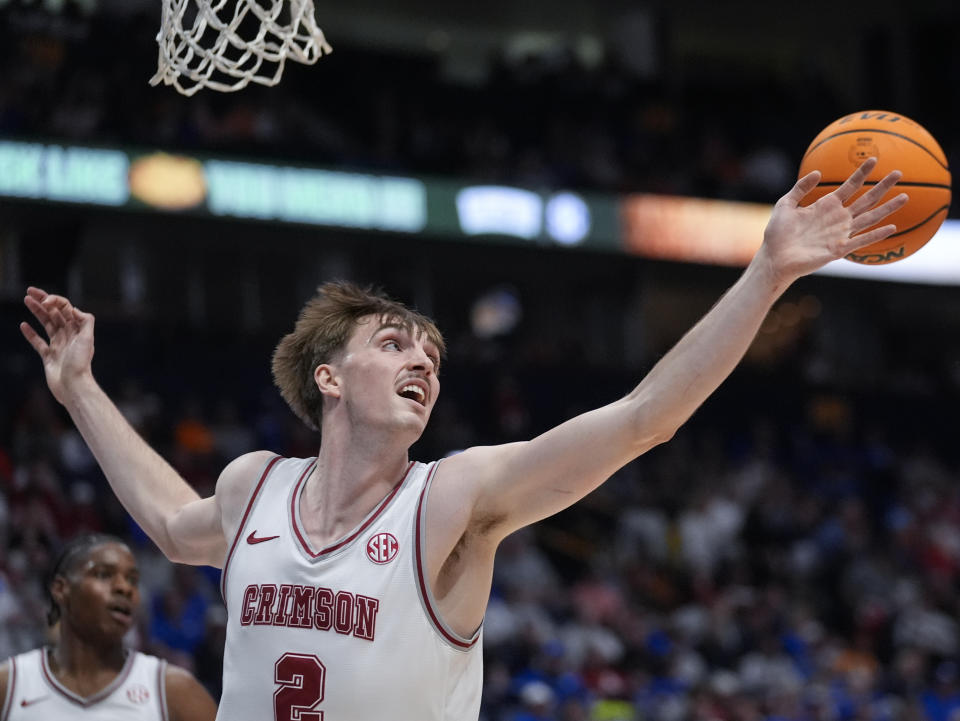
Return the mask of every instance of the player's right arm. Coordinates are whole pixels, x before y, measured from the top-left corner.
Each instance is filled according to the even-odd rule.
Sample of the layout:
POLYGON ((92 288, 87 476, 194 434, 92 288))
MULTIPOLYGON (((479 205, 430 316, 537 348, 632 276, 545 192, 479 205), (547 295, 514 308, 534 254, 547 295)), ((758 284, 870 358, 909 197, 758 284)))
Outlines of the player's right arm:
POLYGON ((214 496, 202 499, 172 467, 141 438, 94 379, 91 368, 94 349, 94 316, 73 307, 67 299, 30 287, 24 303, 42 326, 47 336, 46 341, 27 323, 20 324, 21 332, 42 359, 47 383, 54 396, 68 411, 123 506, 170 560, 190 564, 220 566, 226 553, 225 521, 233 517, 252 481, 246 475, 254 476, 262 454, 248 454, 231 463, 222 473, 214 496))

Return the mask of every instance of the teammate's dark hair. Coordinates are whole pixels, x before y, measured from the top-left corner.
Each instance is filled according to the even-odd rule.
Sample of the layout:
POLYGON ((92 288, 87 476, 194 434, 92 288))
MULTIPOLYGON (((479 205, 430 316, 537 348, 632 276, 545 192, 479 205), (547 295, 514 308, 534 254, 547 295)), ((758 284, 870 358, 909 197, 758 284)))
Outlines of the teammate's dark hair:
POLYGON ((73 571, 77 563, 86 557, 94 548, 107 543, 114 543, 126 546, 125 542, 117 536, 99 533, 93 533, 76 537, 65 545, 50 570, 45 586, 50 605, 47 616, 48 625, 52 626, 59 620, 61 611, 52 594, 51 589, 54 579, 58 576, 67 576, 73 571))

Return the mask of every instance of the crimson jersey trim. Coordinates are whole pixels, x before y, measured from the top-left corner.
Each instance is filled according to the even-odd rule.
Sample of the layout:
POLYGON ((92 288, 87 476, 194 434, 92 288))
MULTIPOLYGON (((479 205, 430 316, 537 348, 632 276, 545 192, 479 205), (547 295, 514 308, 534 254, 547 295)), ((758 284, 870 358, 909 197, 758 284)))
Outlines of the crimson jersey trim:
POLYGON ((425 505, 428 492, 440 462, 436 462, 430 470, 421 492, 417 507, 415 527, 415 562, 418 587, 423 605, 433 626, 446 641, 457 649, 466 651, 472 648, 478 640, 480 635, 480 626, 470 638, 461 636, 448 627, 444 622, 438 611, 426 578, 423 557, 423 546, 425 531, 425 505))
POLYGON ((56 692, 75 704, 85 708, 92 706, 108 697, 124 683, 132 670, 136 656, 136 652, 128 651, 123 667, 114 680, 98 692, 88 697, 82 697, 61 684, 53 674, 48 665, 49 646, 41 650, 41 668, 43 676, 49 686, 56 692))
POLYGON ((371 513, 361 523, 351 534, 317 552, 311 548, 305 532, 301 527, 298 506, 303 484, 307 476, 306 471, 298 480, 291 495, 290 510, 292 527, 301 549, 311 560, 318 560, 333 553, 351 543, 367 529, 385 510, 404 484, 415 464, 414 462, 409 462, 402 478, 371 513))
POLYGON ((230 548, 225 558, 221 575, 221 594, 226 606, 226 581, 229 564, 241 537, 247 520, 257 497, 268 476, 273 468, 279 461, 284 460, 284 457, 277 455, 268 461, 263 471, 259 480, 253 490, 248 501, 243 515, 230 548))

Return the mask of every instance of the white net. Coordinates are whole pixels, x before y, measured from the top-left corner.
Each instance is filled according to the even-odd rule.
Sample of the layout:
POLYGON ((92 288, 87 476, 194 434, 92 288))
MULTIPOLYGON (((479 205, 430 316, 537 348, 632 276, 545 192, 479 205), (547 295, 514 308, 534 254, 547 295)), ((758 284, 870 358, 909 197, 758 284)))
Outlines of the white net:
POLYGON ((190 96, 205 87, 226 92, 239 90, 252 82, 271 86, 279 83, 286 59, 312 65, 323 55, 332 51, 315 21, 313 0, 162 0, 162 26, 157 38, 159 46, 158 70, 149 83, 172 85, 182 94, 190 96))

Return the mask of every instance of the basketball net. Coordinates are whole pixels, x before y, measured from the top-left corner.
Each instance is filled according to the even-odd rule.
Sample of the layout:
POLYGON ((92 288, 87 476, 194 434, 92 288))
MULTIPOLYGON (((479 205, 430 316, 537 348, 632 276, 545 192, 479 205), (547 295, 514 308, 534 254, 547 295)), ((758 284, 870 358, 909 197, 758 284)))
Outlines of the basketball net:
POLYGON ((182 94, 190 96, 205 87, 224 92, 240 90, 251 82, 271 86, 279 83, 286 59, 312 65, 323 55, 332 52, 315 20, 313 0, 162 0, 162 26, 157 37, 159 46, 158 71, 150 80, 150 85, 172 85, 182 94))

